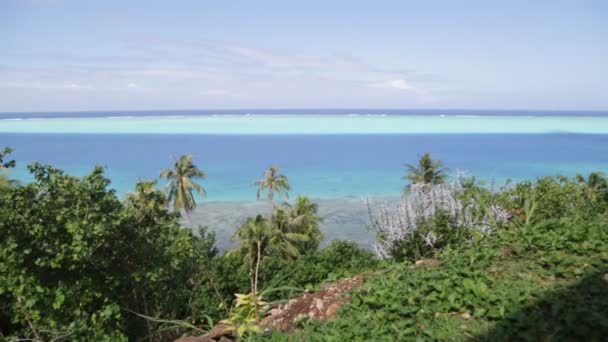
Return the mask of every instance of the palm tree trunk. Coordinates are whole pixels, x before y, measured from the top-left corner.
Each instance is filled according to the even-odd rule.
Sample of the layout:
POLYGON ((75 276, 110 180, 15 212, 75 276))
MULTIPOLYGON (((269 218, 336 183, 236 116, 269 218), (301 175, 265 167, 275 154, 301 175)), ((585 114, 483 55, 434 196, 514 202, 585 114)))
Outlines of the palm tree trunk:
POLYGON ((249 252, 249 270, 250 284, 250 288, 252 292, 254 292, 255 284, 255 275, 254 266, 255 258, 252 252, 253 252, 250 247, 249 252))
POLYGON ((258 240, 257 247, 257 258, 255 272, 254 292, 254 301, 255 309, 256 321, 259 321, 259 315, 258 317, 259 312, 258 303, 258 283, 259 269, 261 257, 261 245, 259 241, 258 240))

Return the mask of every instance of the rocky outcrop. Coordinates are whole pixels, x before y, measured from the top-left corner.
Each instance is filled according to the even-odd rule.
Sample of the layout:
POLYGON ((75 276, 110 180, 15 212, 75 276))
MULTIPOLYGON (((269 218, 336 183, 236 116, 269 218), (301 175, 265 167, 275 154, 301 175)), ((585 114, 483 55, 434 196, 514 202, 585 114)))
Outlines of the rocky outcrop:
POLYGON ((336 316, 338 309, 348 301, 348 296, 349 292, 363 283, 364 279, 362 274, 333 283, 327 284, 322 290, 315 292, 307 292, 297 297, 290 300, 285 304, 279 305, 270 310, 270 314, 259 323, 263 328, 287 331, 292 330, 298 321, 304 319, 327 320, 336 316))

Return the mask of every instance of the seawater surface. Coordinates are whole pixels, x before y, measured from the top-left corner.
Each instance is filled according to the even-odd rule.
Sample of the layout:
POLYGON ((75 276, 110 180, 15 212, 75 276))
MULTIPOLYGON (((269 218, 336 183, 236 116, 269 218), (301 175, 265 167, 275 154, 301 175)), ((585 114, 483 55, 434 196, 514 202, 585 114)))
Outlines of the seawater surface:
POLYGON ((182 115, 152 116, 123 116, 63 118, 58 117, 44 118, 37 117, 29 118, 18 117, 0 120, 0 133, 63 133, 112 134, 116 133, 131 134, 231 134, 240 135, 279 134, 305 134, 309 135, 334 134, 480 134, 503 133, 526 134, 557 133, 608 134, 608 117, 598 116, 489 116, 467 115, 415 115, 355 114, 339 115, 331 114, 289 115, 269 114, 249 115, 223 115, 186 116, 182 115))
POLYGON ((366 214, 361 197, 396 198, 405 184, 401 177, 404 173, 403 163, 414 163, 418 154, 429 151, 454 172, 458 169, 467 171, 490 184, 502 185, 507 179, 520 180, 555 174, 572 175, 578 172, 608 171, 608 116, 470 116, 330 115, 239 115, 211 115, 48 118, 15 117, 0 119, 0 146, 12 146, 19 167, 11 172, 11 177, 26 182, 32 179, 24 166, 34 161, 51 164, 77 175, 85 175, 96 165, 104 166, 113 182, 111 186, 122 196, 133 189, 135 180, 157 178, 160 170, 171 166, 172 160, 186 153, 193 155, 197 163, 210 177, 203 183, 209 195, 194 218, 197 223, 207 224, 225 234, 226 239, 243 217, 265 209, 264 204, 255 204, 255 190, 251 183, 270 165, 279 165, 289 178, 293 189, 292 197, 299 193, 318 200, 325 218, 324 229, 329 238, 348 238, 369 243, 371 237, 365 230, 366 214))

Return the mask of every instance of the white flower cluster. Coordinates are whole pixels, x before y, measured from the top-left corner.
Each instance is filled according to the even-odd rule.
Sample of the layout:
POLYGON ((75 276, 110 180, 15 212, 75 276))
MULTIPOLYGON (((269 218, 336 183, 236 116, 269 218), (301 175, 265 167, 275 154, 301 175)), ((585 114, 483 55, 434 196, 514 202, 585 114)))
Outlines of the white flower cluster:
MULTIPOLYGON (((411 237, 417 229, 420 222, 432 218, 439 211, 446 213, 455 226, 478 230, 485 233, 491 232, 495 226, 505 223, 511 216, 508 211, 495 205, 489 205, 485 209, 474 199, 470 199, 466 203, 457 195, 463 188, 463 176, 459 175, 451 185, 441 184, 437 185, 421 184, 413 184, 408 195, 403 197, 396 206, 390 206, 385 203, 378 206, 372 206, 370 199, 365 200, 368 208, 372 229, 376 234, 375 251, 381 258, 389 258, 391 249, 394 245, 411 237)), ((433 247, 442 237, 430 232, 423 239, 428 246, 433 247)))

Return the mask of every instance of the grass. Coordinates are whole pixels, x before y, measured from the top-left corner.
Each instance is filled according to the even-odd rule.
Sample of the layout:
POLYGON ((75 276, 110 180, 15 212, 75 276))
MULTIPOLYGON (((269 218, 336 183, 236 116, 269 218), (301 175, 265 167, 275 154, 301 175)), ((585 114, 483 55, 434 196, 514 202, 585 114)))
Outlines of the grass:
POLYGON ((537 341, 564 341, 571 340, 602 341, 608 336, 608 281, 604 278, 608 271, 608 220, 600 219, 590 222, 548 221, 538 225, 505 229, 492 236, 484 237, 458 248, 443 251, 437 257, 442 261, 438 267, 412 269, 409 264, 388 262, 383 267, 383 272, 367 281, 365 285, 352 294, 350 303, 342 308, 337 319, 329 322, 304 322, 301 328, 289 334, 275 332, 264 338, 268 340, 339 341, 451 340, 504 341, 520 340, 537 341))

